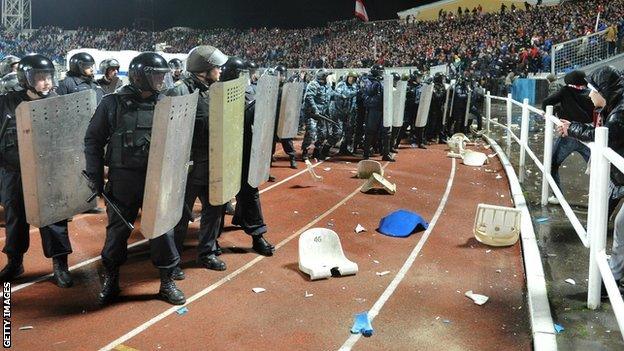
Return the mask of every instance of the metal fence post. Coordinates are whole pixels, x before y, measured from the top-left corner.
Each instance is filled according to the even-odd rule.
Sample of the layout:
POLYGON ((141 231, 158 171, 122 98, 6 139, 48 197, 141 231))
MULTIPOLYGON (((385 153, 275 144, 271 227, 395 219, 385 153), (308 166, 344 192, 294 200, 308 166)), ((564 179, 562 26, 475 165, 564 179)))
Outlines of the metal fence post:
POLYGON ((551 48, 551 73, 556 76, 556 66, 555 53, 556 53, 555 49, 555 45, 552 45, 551 48))
POLYGON ((526 149, 528 146, 528 136, 529 120, 530 112, 528 108, 530 99, 526 98, 523 100, 522 111, 521 130, 521 134, 520 138, 521 144, 519 160, 519 182, 522 183, 524 182, 525 174, 526 149))
POLYGON ((489 91, 487 91, 486 96, 486 106, 485 104, 486 112, 486 132, 489 137, 490 134, 490 130, 491 110, 491 96, 489 91))
POLYGON ((604 152, 607 148, 608 142, 608 129, 605 127, 597 127, 595 133, 595 142, 591 149, 590 190, 590 196, 588 208, 588 216, 592 218, 592 226, 587 228, 588 234, 590 241, 590 254, 589 271, 587 304, 589 309, 595 310, 600 306, 601 290, 601 283, 602 279, 597 260, 599 252, 605 250, 607 229, 608 203, 608 195, 610 163, 604 156, 604 152))
POLYGON ((547 176, 551 171, 552 156, 553 138, 553 132, 554 124, 552 120, 553 112, 553 106, 550 105, 546 107, 545 117, 544 115, 545 120, 543 156, 543 163, 544 169, 542 175, 542 182, 541 205, 546 207, 548 200, 550 189, 549 184, 547 180, 547 176))
POLYGON ((511 147, 511 136, 512 130, 511 132, 512 112, 512 94, 508 92, 506 103, 507 103, 506 107, 507 127, 507 135, 506 133, 507 141, 507 147, 511 147))

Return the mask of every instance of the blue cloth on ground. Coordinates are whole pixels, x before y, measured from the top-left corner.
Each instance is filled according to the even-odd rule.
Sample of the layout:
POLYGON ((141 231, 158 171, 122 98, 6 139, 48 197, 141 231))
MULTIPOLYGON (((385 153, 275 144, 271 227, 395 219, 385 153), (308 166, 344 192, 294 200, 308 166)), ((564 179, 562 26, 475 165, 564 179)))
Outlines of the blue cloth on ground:
POLYGON ((373 333, 373 329, 368 316, 367 312, 363 312, 355 315, 353 327, 351 329, 351 334, 356 334, 360 333, 366 337, 370 337, 373 333))
POLYGON ((379 232, 385 235, 396 237, 406 237, 415 232, 419 227, 425 230, 427 229, 429 224, 418 214, 413 212, 401 209, 394 212, 381 219, 379 226, 379 232))

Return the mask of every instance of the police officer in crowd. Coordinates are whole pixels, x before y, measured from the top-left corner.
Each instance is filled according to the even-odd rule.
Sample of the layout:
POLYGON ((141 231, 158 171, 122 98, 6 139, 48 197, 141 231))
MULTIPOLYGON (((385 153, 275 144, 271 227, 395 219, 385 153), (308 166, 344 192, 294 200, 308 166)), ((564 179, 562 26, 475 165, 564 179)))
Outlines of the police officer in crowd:
POLYGON ((56 90, 57 94, 62 95, 78 92, 90 89, 94 89, 96 92, 96 98, 98 103, 100 102, 104 94, 103 90, 99 86, 94 80, 95 61, 91 55, 85 52, 81 52, 73 55, 70 59, 69 65, 70 65, 66 78, 62 80, 56 90))
MULTIPOLYGON (((33 54, 25 56, 21 59, 16 73, 19 83, 23 90, 10 92, 0 96, 0 124, 6 124, 5 133, 0 135, 0 194, 3 201, 6 229, 5 245, 3 251, 8 257, 8 263, 0 272, 0 281, 9 282, 24 273, 23 256, 29 247, 29 225, 26 221, 26 217, 21 177, 21 172, 17 138, 16 115, 16 108, 21 102, 44 99, 55 95, 53 91, 55 84, 55 69, 52 61, 42 55, 33 54)), ((67 221, 63 220, 48 226, 39 228, 42 239, 44 256, 53 260, 54 279, 57 285, 64 288, 72 286, 73 282, 68 269, 68 256, 72 251, 68 233, 67 221)))
MULTIPOLYGON (((218 248, 217 239, 223 226, 224 205, 212 206, 208 200, 209 190, 208 176, 209 100, 209 90, 211 85, 220 80, 221 72, 221 66, 227 62, 228 57, 215 47, 207 45, 203 45, 192 48, 185 63, 188 74, 176 83, 175 87, 168 91, 166 95, 177 96, 190 94, 199 89, 199 95, 195 120, 194 132, 191 149, 191 160, 193 164, 188 176, 185 197, 185 203, 186 209, 175 229, 175 239, 177 250, 181 254, 186 236, 191 213, 195 200, 199 197, 201 204, 201 221, 200 226, 197 262, 206 269, 221 271, 226 270, 226 264, 217 257, 218 248)), ((174 279, 184 279, 184 274, 178 266, 174 272, 174 279)))
POLYGON ((114 92, 123 85, 122 81, 118 76, 120 65, 118 61, 114 58, 110 58, 102 61, 99 67, 100 73, 104 75, 99 79, 95 82, 102 88, 104 94, 109 94, 114 92))
MULTIPOLYGON (((101 253, 105 271, 103 286, 99 296, 99 304, 106 304, 114 300, 119 294, 119 268, 127 259, 127 243, 131 231, 123 221, 134 222, 142 205, 149 154, 154 108, 164 89, 165 75, 171 72, 165 59, 157 53, 143 52, 131 60, 129 67, 129 83, 112 94, 106 95, 98 107, 88 127, 85 138, 86 171, 92 181, 92 186, 100 193, 105 192, 120 210, 123 218, 110 209, 111 204, 107 203, 108 222, 105 243, 101 253), (109 167, 107 183, 104 187, 104 165, 109 167)), ((180 261, 180 257, 174 243, 173 229, 164 234, 149 240, 152 263, 160 270, 160 282, 159 297, 174 305, 184 304, 186 300, 182 291, 178 289, 172 278, 173 271, 180 261)), ((78 65, 82 70, 85 66, 78 65)))

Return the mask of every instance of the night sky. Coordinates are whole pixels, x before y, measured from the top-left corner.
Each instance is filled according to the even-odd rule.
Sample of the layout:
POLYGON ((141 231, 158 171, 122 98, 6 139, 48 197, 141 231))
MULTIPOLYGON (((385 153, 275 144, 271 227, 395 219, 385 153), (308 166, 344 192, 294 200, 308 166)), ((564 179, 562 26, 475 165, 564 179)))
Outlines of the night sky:
MULTIPOLYGON (((202 1, 182 0, 154 0, 150 1, 140 0, 32 0, 33 28, 48 25, 59 26, 66 29, 73 29, 83 26, 111 29, 117 29, 123 27, 131 27, 137 17, 151 17, 154 21, 154 29, 161 30, 176 26, 198 28, 233 27, 239 28, 266 27, 295 28, 317 26, 321 26, 328 22, 353 18, 355 0, 275 0, 271 1, 235 0, 206 0, 202 1)), ((397 18, 396 12, 423 4, 434 2, 434 0, 364 0, 370 21, 397 18)))

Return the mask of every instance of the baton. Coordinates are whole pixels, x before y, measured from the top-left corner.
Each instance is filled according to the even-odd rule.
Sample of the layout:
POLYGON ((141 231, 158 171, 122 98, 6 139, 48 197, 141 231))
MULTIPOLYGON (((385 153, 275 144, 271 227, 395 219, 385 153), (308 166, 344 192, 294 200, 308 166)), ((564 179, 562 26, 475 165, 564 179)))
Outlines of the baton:
POLYGON ((338 123, 332 120, 328 117, 321 114, 315 114, 314 113, 313 118, 318 119, 320 119, 337 126, 339 125, 338 123))
POLYGON ((82 172, 83 177, 89 182, 89 186, 94 193, 85 201, 90 202, 97 196, 101 194, 105 201, 121 219, 126 226, 132 231, 135 229, 134 225, 125 219, 117 205, 103 192, 100 193, 92 186, 93 182, 84 169, 82 172))

